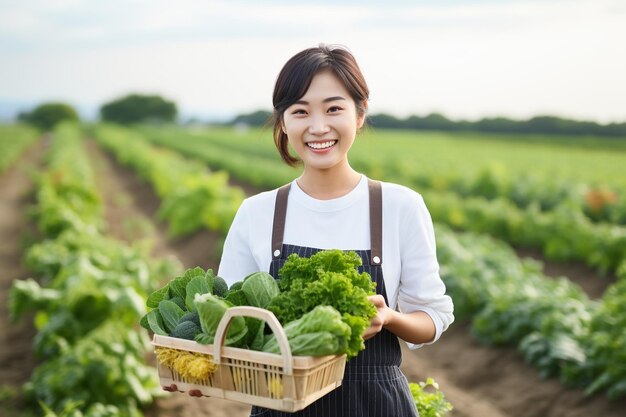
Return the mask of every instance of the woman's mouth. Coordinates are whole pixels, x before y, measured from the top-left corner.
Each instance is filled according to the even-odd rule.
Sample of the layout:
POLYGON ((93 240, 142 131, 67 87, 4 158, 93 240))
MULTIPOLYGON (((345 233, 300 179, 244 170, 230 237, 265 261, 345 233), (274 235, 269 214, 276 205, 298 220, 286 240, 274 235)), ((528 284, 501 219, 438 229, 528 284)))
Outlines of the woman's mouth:
POLYGON ((324 151, 331 148, 332 147, 339 141, 336 140, 330 140, 328 141, 309 142, 305 145, 310 149, 314 151, 324 151))

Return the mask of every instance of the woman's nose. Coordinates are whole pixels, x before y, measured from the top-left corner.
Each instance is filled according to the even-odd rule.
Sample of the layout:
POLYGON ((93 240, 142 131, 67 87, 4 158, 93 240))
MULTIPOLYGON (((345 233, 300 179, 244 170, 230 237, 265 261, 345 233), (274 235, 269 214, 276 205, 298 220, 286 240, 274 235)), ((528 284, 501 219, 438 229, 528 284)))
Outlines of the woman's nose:
POLYGON ((325 117, 320 116, 311 118, 311 123, 309 127, 309 133, 315 135, 319 135, 324 134, 330 131, 330 128, 326 121, 325 117))

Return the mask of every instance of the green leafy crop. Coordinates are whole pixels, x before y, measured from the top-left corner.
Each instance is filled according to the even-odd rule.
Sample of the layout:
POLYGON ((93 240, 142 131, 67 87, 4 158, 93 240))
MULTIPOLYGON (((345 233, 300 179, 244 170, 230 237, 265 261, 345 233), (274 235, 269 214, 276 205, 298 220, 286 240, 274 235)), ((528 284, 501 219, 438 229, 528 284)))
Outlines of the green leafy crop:
POLYGON ((439 389, 439 385, 431 378, 427 378, 426 382, 410 383, 409 386, 412 395, 420 417, 442 417, 452 410, 453 406, 445 399, 444 395, 439 389))
POLYGON ((320 305, 333 306, 342 316, 342 320, 351 327, 351 335, 348 343, 347 354, 348 358, 356 356, 364 347, 362 333, 376 313, 374 305, 368 300, 368 296, 375 294, 375 284, 368 273, 359 273, 357 269, 361 264, 361 259, 354 251, 346 252, 339 250, 324 250, 308 258, 302 258, 295 254, 290 255, 279 273, 279 286, 282 292, 276 296, 268 307, 283 324, 296 320, 320 305))

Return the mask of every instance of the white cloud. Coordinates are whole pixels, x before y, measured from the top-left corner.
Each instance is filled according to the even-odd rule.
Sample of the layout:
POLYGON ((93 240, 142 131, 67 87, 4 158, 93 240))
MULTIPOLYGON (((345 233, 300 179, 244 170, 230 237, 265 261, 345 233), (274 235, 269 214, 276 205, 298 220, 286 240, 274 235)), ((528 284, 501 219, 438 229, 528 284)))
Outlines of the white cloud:
POLYGON ((31 99, 62 98, 76 102, 97 104, 129 91, 156 91, 174 98, 184 110, 229 113, 270 106, 272 85, 282 64, 298 50, 323 42, 346 44, 358 59, 372 90, 371 112, 386 111, 401 115, 440 111, 454 118, 476 118, 491 114, 525 118, 541 112, 605 121, 626 119, 626 87, 622 74, 626 73, 626 58, 621 45, 626 36, 626 8, 617 0, 597 0, 458 3, 425 2, 388 6, 366 4, 314 6, 273 3, 185 0, 173 4, 165 1, 79 1, 48 2, 29 0, 18 2, 3 2, 0 6, 0 96, 31 99))

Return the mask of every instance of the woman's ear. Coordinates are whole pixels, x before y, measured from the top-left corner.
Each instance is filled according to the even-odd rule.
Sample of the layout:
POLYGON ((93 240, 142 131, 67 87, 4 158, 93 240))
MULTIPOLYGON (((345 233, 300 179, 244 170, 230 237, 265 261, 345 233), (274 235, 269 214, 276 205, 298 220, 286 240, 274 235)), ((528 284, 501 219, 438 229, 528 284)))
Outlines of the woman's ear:
POLYGON ((367 112, 368 101, 367 100, 363 100, 363 105, 361 114, 358 116, 357 121, 357 129, 360 129, 363 125, 364 124, 367 112))
POLYGON ((357 130, 359 130, 364 124, 365 119, 366 115, 364 112, 357 117, 357 130))
POLYGON ((366 116, 367 110, 367 104, 368 104, 367 100, 363 100, 363 105, 362 110, 358 116, 357 117, 357 130, 361 128, 364 124, 366 116))

